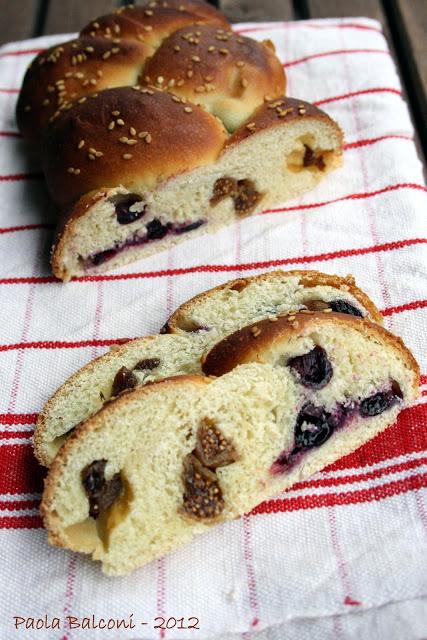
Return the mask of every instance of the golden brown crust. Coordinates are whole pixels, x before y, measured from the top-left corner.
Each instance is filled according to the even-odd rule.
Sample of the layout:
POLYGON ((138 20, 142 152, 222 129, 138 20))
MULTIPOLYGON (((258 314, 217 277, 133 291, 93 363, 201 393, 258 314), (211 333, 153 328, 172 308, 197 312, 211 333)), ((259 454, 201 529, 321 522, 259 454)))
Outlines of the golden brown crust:
POLYGON ((212 382, 209 378, 199 375, 183 375, 168 378, 143 386, 139 386, 129 392, 125 392, 116 398, 107 402, 101 410, 78 426, 66 441, 59 451, 50 468, 44 482, 44 490, 40 507, 40 511, 44 525, 49 534, 49 542, 55 546, 70 548, 69 542, 64 536, 64 531, 57 525, 54 507, 54 496, 57 483, 63 474, 63 470, 73 452, 75 443, 85 438, 86 433, 102 429, 104 416, 113 410, 118 410, 127 403, 130 393, 133 399, 140 398, 152 393, 156 393, 164 388, 173 385, 182 385, 188 391, 188 382, 197 385, 204 385, 212 382))
POLYGON ((110 39, 116 37, 142 41, 157 48, 164 39, 176 30, 187 25, 211 23, 221 27, 229 28, 229 23, 223 14, 208 3, 198 0, 160 0, 156 2, 150 2, 143 6, 131 5, 120 8, 114 13, 103 16, 92 21, 81 30, 81 35, 90 35, 110 39))
MULTIPOLYGON (((275 96, 283 95, 285 88, 285 79, 283 67, 271 48, 264 43, 234 34, 229 30, 219 29, 212 25, 194 25, 177 30, 165 40, 145 66, 140 82, 170 87, 178 95, 185 97, 198 104, 205 104, 212 113, 232 107, 231 103, 224 103, 225 100, 235 99, 241 101, 240 110, 244 109, 244 113, 253 111, 263 100, 266 95, 275 96)), ((239 105, 235 105, 235 109, 239 110, 239 105)))
POLYGON ((154 50, 147 44, 125 40, 115 43, 103 38, 87 36, 67 42, 44 51, 37 56, 27 71, 17 105, 17 120, 19 128, 27 139, 39 141, 43 129, 58 110, 65 110, 72 101, 80 99, 106 88, 135 84, 146 59, 154 50))
POLYGON ((198 303, 209 297, 219 291, 227 289, 236 289, 241 290, 250 283, 267 281, 279 277, 298 277, 301 284, 305 287, 310 288, 318 286, 328 286, 345 290, 358 300, 362 306, 368 313, 372 321, 382 325, 383 320, 380 313, 374 304, 366 294, 356 286, 353 276, 342 277, 323 273, 316 271, 292 270, 288 271, 276 270, 257 275, 228 281, 207 291, 201 293, 195 296, 180 306, 169 318, 163 329, 163 333, 180 333, 180 327, 185 321, 186 317, 198 303))
POLYGON ((343 142, 343 135, 342 131, 336 122, 329 117, 326 113, 312 104, 301 100, 282 96, 279 98, 266 100, 264 104, 259 107, 251 117, 250 120, 237 129, 228 140, 225 146, 225 150, 229 147, 236 144, 260 131, 286 123, 301 119, 312 119, 326 122, 335 128, 340 148, 343 142))
POLYGON ((68 205, 93 190, 120 185, 132 187, 136 182, 148 189, 155 187, 158 181, 194 168, 215 162, 226 138, 226 133, 219 121, 196 105, 185 105, 171 94, 153 89, 123 87, 104 91, 99 97, 92 96, 82 104, 76 104, 48 127, 43 145, 43 167, 52 197, 60 206, 68 205))
POLYGON ((419 384, 419 367, 414 357, 400 338, 392 334, 384 328, 365 319, 361 319, 350 315, 331 312, 308 312, 290 313, 279 317, 274 321, 267 319, 253 324, 243 328, 230 335, 215 345, 205 358, 201 368, 206 375, 220 376, 230 371, 240 364, 251 362, 263 362, 270 351, 280 344, 291 340, 306 330, 315 329, 322 325, 331 324, 335 327, 339 326, 344 329, 354 329, 370 338, 382 343, 394 349, 406 362, 407 367, 414 372, 414 392, 416 397, 419 384))

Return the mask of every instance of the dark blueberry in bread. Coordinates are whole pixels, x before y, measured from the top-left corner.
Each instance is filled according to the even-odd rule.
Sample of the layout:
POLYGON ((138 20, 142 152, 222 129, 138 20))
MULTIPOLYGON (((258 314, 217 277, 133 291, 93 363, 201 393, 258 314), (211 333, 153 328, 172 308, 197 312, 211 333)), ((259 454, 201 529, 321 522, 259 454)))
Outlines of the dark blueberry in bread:
POLYGON ((161 239, 166 236, 168 232, 170 227, 170 223, 164 226, 160 221, 160 220, 156 218, 149 222, 146 226, 147 232, 147 236, 148 240, 161 239))
POLYGON ((339 299, 329 302, 329 307, 335 312, 347 314, 359 317, 364 317, 361 311, 347 301, 342 299, 339 299))
POLYGON ((303 355, 294 357, 288 360, 287 365, 298 373, 302 384, 306 387, 319 390, 325 387, 329 382, 333 374, 333 369, 324 349, 320 346, 316 346, 309 352, 303 355))
POLYGON ((180 225, 176 225, 175 229, 175 233, 180 234, 188 232, 194 230, 198 228, 205 223, 205 220, 201 219, 187 224, 185 223, 180 225))
POLYGON ((120 194, 113 196, 110 200, 115 206, 115 211, 118 223, 122 225, 129 224, 141 218, 144 214, 146 210, 146 206, 140 206, 137 211, 132 211, 130 210, 137 202, 142 204, 141 197, 137 194, 120 194))
POLYGON ((105 467, 108 462, 104 458, 93 462, 87 466, 82 471, 82 482, 87 496, 89 500, 89 516, 96 518, 110 507, 120 494, 122 490, 122 483, 120 473, 115 474, 108 482, 105 478, 105 467))
POLYGON ((110 249, 94 254, 90 257, 90 262, 95 266, 102 264, 107 261, 114 257, 118 252, 116 249, 110 249))
MULTIPOLYGON (((303 407, 298 416, 295 431, 295 449, 306 449, 320 446, 331 436, 336 425, 331 415, 324 410, 309 403, 303 407)), ((295 450, 291 453, 297 453, 295 450)))
POLYGON ((138 384, 138 380, 134 373, 128 369, 124 365, 117 372, 113 381, 112 390, 112 396, 115 396, 124 391, 133 388, 138 384))
POLYGON ((365 417, 370 417, 378 415, 388 409, 398 401, 402 399, 403 395, 399 385, 396 381, 393 381, 390 390, 376 393, 361 401, 360 406, 360 414, 365 417))

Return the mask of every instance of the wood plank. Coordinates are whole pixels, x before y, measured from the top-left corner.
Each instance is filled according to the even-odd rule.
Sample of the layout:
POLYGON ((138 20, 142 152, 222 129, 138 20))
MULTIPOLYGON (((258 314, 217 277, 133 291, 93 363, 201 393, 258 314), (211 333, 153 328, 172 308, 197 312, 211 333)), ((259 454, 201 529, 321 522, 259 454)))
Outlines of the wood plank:
POLYGON ((390 9, 393 13, 388 12, 391 27, 395 34, 395 38, 398 42, 400 49, 398 50, 401 69, 406 81, 407 89, 411 102, 414 118, 423 148, 425 157, 427 158, 427 123, 426 119, 427 107, 427 2, 423 0, 397 0, 390 3, 390 9))
POLYGON ((224 12, 228 19, 232 22, 261 21, 281 21, 292 20, 294 16, 293 8, 291 0, 263 0, 259 2, 252 0, 219 0, 218 6, 224 12))
POLYGON ((14 41, 33 37, 33 32, 37 19, 38 3, 33 0, 22 0, 11 2, 8 0, 0 0, 0 13, 1 19, 0 40, 0 44, 12 41, 14 41))
POLYGON ((380 2, 373 0, 340 0, 338 3, 337 0, 307 0, 310 17, 315 18, 348 17, 367 17, 379 20, 384 23, 384 13, 380 2))
POLYGON ((50 0, 43 30, 43 34, 48 34, 74 32, 80 31, 89 21, 96 17, 109 13, 115 9, 118 3, 114 0, 50 0))

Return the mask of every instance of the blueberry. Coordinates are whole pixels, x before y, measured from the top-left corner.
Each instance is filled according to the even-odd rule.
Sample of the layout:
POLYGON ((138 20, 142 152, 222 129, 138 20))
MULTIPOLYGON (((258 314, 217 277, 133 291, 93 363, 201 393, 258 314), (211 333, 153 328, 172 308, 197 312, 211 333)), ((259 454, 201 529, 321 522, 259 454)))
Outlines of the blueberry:
POLYGON ((340 299, 329 302, 329 306, 332 310, 332 311, 340 313, 347 314, 359 317, 363 317, 362 312, 354 306, 345 300, 340 299))
POLYGON ((319 446, 326 442, 332 434, 336 425, 331 415, 321 408, 310 404, 306 404, 298 415, 295 431, 295 450, 291 453, 296 453, 298 449, 308 449, 319 446))
POLYGON ((201 219, 191 223, 179 225, 176 227, 175 232, 178 234, 185 233, 196 229, 203 225, 205 221, 201 219))
POLYGON ((327 357, 326 352, 322 347, 316 346, 309 352, 301 356, 294 357, 288 360, 287 365, 293 369, 299 374, 302 384, 307 387, 318 390, 323 388, 328 384, 332 377, 333 373, 333 369, 331 364, 327 357))
POLYGON ((157 239, 161 239, 166 236, 170 228, 170 222, 166 225, 162 224, 159 219, 154 219, 146 225, 147 233, 147 239, 150 240, 157 239))
POLYGON ((104 263, 112 258, 118 253, 116 249, 110 249, 94 254, 89 258, 91 262, 94 266, 97 266, 104 263))
POLYGON ((120 194, 110 199, 110 200, 115 206, 115 211, 118 223, 122 225, 129 224, 141 218, 144 214, 146 210, 146 206, 143 207, 141 211, 130 211, 130 208, 137 203, 141 203, 141 198, 138 194, 120 194))
POLYGON ((378 392, 361 401, 360 406, 360 414, 365 417, 371 417, 379 415, 396 403, 397 401, 402 400, 403 396, 401 389, 398 383, 393 380, 391 384, 391 388, 387 391, 382 392, 378 392))

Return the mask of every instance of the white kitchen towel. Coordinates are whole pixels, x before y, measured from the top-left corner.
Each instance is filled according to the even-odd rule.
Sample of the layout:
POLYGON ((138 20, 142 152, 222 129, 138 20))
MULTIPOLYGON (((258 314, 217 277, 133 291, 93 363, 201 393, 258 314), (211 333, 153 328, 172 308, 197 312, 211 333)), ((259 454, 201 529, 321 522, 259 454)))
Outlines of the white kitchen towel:
POLYGON ((189 297, 232 278, 278 267, 314 269, 344 275, 351 272, 383 311, 386 326, 402 336, 420 363, 423 385, 427 382, 426 222, 427 192, 413 141, 414 134, 395 67, 378 23, 364 18, 300 22, 235 25, 236 32, 273 41, 288 75, 288 95, 317 103, 342 125, 346 140, 344 165, 312 192, 212 235, 190 240, 178 247, 106 274, 80 278, 64 286, 52 277, 47 264, 53 218, 37 158, 17 132, 13 110, 25 68, 37 51, 69 37, 57 36, 10 44, 0 49, 0 314, 1 444, 0 551, 1 564, 0 637, 63 640, 188 639, 255 640, 309 639, 420 640, 427 635, 427 409, 424 399, 402 413, 397 423, 366 446, 274 500, 267 501, 241 519, 216 528, 184 548, 122 579, 102 577, 99 567, 82 556, 49 547, 37 512, 43 473, 32 457, 31 436, 38 410, 61 382, 78 368, 122 339, 157 332, 173 309, 189 297), (103 619, 111 629, 101 629, 103 619), (68 629, 67 616, 75 623, 68 629))

